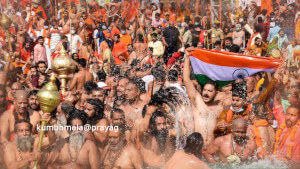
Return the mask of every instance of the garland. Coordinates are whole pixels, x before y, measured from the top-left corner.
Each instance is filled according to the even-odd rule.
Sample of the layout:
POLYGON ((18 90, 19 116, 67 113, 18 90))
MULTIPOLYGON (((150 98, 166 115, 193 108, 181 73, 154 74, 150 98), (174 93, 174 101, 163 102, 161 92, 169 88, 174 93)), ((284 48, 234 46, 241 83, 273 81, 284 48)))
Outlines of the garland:
MULTIPOLYGON (((275 153, 283 146, 279 146, 283 144, 284 143, 280 144, 279 143, 280 136, 281 136, 283 131, 286 127, 286 123, 283 123, 278 129, 276 133, 276 140, 274 152, 275 153)), ((300 120, 298 120, 297 124, 292 127, 288 132, 291 132, 289 137, 292 142, 296 141, 295 140, 295 135, 297 130, 300 125, 300 120)), ((293 144, 289 144, 287 148, 287 152, 285 158, 282 159, 285 161, 286 161, 291 158, 292 154, 292 150, 294 145, 293 144)))
POLYGON ((261 157, 265 155, 266 153, 265 149, 263 145, 263 141, 261 136, 261 132, 259 128, 257 127, 263 126, 267 126, 268 124, 267 120, 263 119, 261 120, 259 120, 255 122, 253 126, 252 126, 250 130, 251 130, 251 136, 255 141, 258 148, 260 148, 260 151, 258 153, 259 156, 261 157))

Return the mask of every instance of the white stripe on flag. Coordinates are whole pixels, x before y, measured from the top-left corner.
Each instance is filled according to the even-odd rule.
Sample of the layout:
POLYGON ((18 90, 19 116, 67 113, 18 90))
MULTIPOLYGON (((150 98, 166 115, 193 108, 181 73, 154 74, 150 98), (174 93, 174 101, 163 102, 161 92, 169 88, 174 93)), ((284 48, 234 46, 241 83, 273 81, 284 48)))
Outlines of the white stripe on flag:
POLYGON ((229 81, 242 78, 247 77, 259 72, 269 72, 271 73, 275 71, 275 69, 256 69, 245 67, 235 67, 221 66, 207 63, 200 60, 191 56, 190 55, 191 64, 193 68, 194 72, 194 74, 200 74, 208 76, 211 79, 215 81, 217 80, 222 81, 229 81))

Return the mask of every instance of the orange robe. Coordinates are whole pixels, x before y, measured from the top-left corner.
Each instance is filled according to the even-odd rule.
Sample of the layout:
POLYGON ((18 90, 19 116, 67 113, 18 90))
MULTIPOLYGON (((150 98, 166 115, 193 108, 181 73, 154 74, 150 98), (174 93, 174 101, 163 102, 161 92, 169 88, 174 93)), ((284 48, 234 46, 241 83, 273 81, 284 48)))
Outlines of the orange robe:
POLYGON ((130 35, 126 34, 120 37, 120 42, 123 42, 126 46, 130 44, 132 44, 132 40, 130 35))
MULTIPOLYGON (((121 60, 118 55, 121 53, 126 53, 127 51, 127 46, 122 42, 118 42, 120 43, 114 43, 114 45, 112 53, 114 57, 115 61, 115 65, 116 64, 120 65, 124 63, 125 62, 121 60)), ((126 59, 126 54, 121 55, 126 59)))

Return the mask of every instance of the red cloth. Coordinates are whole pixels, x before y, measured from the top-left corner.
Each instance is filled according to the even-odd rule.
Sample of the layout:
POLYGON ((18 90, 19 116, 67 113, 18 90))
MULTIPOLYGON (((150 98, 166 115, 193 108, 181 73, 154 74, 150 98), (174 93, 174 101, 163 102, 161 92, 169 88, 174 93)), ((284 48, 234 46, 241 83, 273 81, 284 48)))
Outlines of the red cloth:
POLYGON ((179 58, 181 54, 180 52, 175 52, 172 57, 168 60, 167 65, 167 66, 174 65, 177 58, 179 58))

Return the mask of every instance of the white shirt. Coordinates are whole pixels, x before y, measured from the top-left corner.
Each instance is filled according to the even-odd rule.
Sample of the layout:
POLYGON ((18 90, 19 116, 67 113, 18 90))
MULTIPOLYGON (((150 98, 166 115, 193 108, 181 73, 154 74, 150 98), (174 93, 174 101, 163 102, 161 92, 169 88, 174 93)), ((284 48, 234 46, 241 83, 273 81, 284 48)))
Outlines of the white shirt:
POLYGON ((71 36, 71 34, 69 34, 67 35, 70 46, 70 50, 71 54, 76 53, 78 53, 79 49, 81 46, 79 47, 78 46, 79 43, 82 44, 83 42, 80 36, 76 34, 75 34, 71 36))
POLYGON ((163 45, 161 41, 158 41, 154 42, 152 41, 148 43, 148 47, 152 47, 153 49, 153 55, 160 56, 162 56, 164 53, 164 49, 163 45))
POLYGON ((148 93, 148 86, 150 82, 154 81, 154 76, 152 75, 147 75, 142 78, 142 79, 145 83, 145 88, 148 93))

